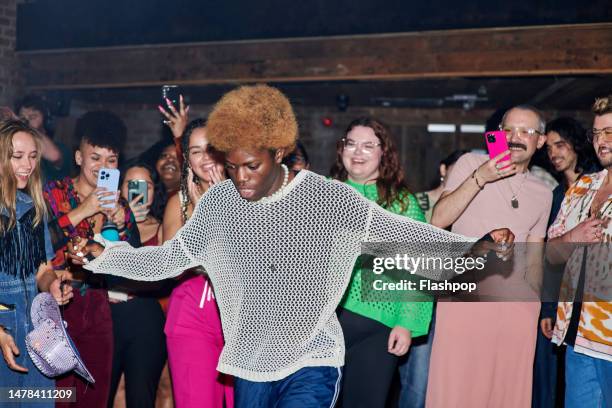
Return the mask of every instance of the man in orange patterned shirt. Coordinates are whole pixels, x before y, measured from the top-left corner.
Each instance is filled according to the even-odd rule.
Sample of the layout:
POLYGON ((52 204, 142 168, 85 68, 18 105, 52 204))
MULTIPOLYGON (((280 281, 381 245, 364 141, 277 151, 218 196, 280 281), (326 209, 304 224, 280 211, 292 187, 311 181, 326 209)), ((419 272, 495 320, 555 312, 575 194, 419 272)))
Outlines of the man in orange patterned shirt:
POLYGON ((566 361, 566 390, 565 401, 566 407, 612 407, 612 302, 609 296, 597 296, 602 292, 609 292, 610 279, 612 266, 610 248, 612 240, 612 178, 610 174, 612 167, 612 95, 596 100, 593 109, 595 116, 592 129, 589 134, 599 161, 604 169, 600 172, 582 176, 567 192, 556 220, 549 230, 550 244, 561 243, 598 244, 576 249, 571 255, 548 249, 547 256, 551 262, 564 261, 568 258, 560 300, 572 299, 576 293, 577 302, 560 301, 552 340, 557 344, 567 344, 566 361), (604 277, 597 280, 586 276, 585 271, 595 271, 595 276, 604 277))

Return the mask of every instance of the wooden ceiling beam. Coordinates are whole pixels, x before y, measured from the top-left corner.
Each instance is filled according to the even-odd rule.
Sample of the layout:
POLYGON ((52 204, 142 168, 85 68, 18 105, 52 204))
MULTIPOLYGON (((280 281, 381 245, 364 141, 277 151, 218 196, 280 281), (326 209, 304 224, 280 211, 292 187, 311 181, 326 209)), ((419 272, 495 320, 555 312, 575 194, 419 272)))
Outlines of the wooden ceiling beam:
POLYGON ((353 80, 403 80, 432 78, 612 74, 612 23, 454 30, 353 36, 219 42, 18 52, 27 89, 36 90, 110 88, 156 86, 167 83, 190 85, 262 82, 338 81, 353 80))

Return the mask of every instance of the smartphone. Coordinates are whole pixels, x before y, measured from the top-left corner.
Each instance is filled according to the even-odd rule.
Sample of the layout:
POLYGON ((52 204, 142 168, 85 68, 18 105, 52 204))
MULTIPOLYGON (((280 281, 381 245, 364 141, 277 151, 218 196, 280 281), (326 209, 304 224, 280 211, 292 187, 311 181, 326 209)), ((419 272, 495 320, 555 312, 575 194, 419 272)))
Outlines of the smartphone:
POLYGON ((135 179, 128 181, 128 201, 130 202, 138 195, 142 194, 144 196, 136 203, 141 205, 148 202, 148 183, 144 180, 135 179))
POLYGON ((176 85, 163 85, 161 91, 162 97, 162 101, 161 105, 164 109, 169 110, 168 105, 166 101, 166 98, 171 101, 177 111, 180 109, 179 103, 180 91, 180 87, 176 85))
MULTIPOLYGON (((503 131, 492 131, 485 133, 485 137, 486 143, 490 158, 493 158, 505 151, 508 150, 508 146, 506 138, 506 133, 503 131)), ((504 155, 503 160, 510 160, 510 154, 509 154, 505 156, 504 155)))
MULTIPOLYGON (((99 171, 97 183, 97 187, 106 189, 106 191, 114 192, 118 191, 119 184, 120 172, 118 169, 113 169, 101 168, 99 171)), ((109 204, 104 204, 102 207, 111 209, 115 207, 114 202, 109 204)))

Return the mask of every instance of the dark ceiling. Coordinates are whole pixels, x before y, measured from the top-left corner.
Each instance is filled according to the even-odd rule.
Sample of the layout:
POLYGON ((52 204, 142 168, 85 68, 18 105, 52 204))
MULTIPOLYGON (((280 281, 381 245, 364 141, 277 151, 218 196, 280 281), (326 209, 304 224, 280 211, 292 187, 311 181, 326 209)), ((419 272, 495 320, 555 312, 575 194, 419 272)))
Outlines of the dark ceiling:
MULTIPOLYGON (((612 21, 612 7, 609 0, 578 1, 572 0, 499 1, 495 0, 481 0, 421 2, 402 0, 312 0, 297 2, 282 0, 163 0, 34 0, 18 6, 17 48, 26 50, 230 40, 362 34, 442 29, 601 22, 612 21)), ((337 106, 338 95, 347 95, 350 106, 377 106, 433 108, 495 109, 519 103, 531 103, 545 110, 587 110, 595 97, 612 92, 612 76, 582 76, 578 77, 475 78, 366 82, 352 81, 296 83, 278 84, 298 106, 337 106)), ((51 98, 109 102, 158 103, 160 90, 156 88, 114 89, 52 92, 51 98)), ((191 103, 208 104, 217 100, 231 85, 186 87, 182 92, 190 97, 191 103)))
POLYGON ((418 31, 458 28, 499 27, 556 24, 606 22, 612 21, 612 8, 609 0, 462 0, 415 1, 401 0, 315 0, 297 1, 275 0, 79 0, 31 0, 18 6, 18 36, 17 46, 19 50, 169 43, 186 42, 344 35, 418 31))

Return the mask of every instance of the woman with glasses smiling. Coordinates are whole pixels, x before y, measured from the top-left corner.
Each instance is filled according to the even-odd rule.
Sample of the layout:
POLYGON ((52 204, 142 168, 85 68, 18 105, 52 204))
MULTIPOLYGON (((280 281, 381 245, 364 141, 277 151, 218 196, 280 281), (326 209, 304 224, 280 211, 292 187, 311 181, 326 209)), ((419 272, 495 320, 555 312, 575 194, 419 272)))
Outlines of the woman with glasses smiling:
MULTIPOLYGON (((407 354, 413 337, 427 335, 432 313, 432 302, 365 302, 361 300, 361 270, 357 261, 349 286, 338 310, 338 317, 345 337, 346 351, 341 400, 337 406, 352 407, 384 407, 400 356, 407 354)), ((386 126, 376 119, 366 117, 355 120, 349 124, 345 136, 338 144, 336 161, 331 171, 332 177, 350 185, 366 197, 393 212, 425 223, 425 218, 416 199, 410 192, 406 184, 397 149, 386 126)))

